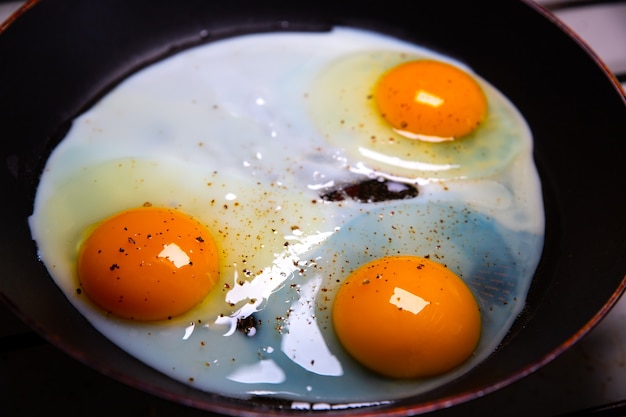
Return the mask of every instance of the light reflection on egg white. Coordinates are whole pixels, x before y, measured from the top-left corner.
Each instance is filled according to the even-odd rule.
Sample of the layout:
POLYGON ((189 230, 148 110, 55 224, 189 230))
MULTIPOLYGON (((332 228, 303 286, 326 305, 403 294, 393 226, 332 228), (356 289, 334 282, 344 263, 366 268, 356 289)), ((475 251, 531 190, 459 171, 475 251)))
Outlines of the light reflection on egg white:
POLYGON ((329 182, 318 184, 311 184, 307 185, 307 188, 314 191, 322 190, 328 188, 330 188, 335 186, 335 181, 333 180, 327 181, 329 182))
POLYGON ((412 132, 407 131, 393 128, 393 130, 400 135, 408 138, 414 140, 419 140, 427 142, 435 143, 451 141, 455 139, 454 137, 447 137, 433 136, 421 134, 416 134, 412 132))
MULTIPOLYGON (((271 295, 280 289, 301 260, 301 256, 326 240, 334 232, 320 232, 320 233, 304 236, 289 235, 284 237, 288 244, 282 254, 277 254, 271 266, 267 267, 258 275, 251 280, 239 283, 236 271, 233 279, 234 285, 226 294, 225 301, 234 305, 247 300, 249 301, 229 316, 236 319, 247 317, 261 310, 271 295)), ((222 324, 226 319, 221 319, 222 324)))
POLYGON ((288 330, 284 335, 281 342, 281 349, 292 361, 308 371, 321 375, 332 376, 343 376, 343 369, 340 362, 330 350, 321 332, 315 316, 315 300, 324 278, 319 274, 300 286, 300 299, 291 304, 288 322, 288 330))
POLYGON ((366 402, 350 403, 339 404, 317 403, 313 403, 298 401, 294 401, 291 405, 291 409, 298 410, 314 410, 318 411, 323 410, 342 410, 347 409, 367 407, 384 405, 392 403, 391 401, 366 402))
POLYGON ((188 327, 185 328, 185 332, 182 338, 182 340, 187 340, 192 334, 195 328, 195 323, 191 323, 188 327))
POLYGON ((226 377, 231 380, 236 382, 248 384, 261 383, 279 384, 285 381, 286 376, 282 369, 271 359, 263 359, 254 364, 240 367, 226 377))
POLYGON ((358 152, 363 156, 372 160, 398 167, 414 170, 422 171, 435 172, 447 171, 453 169, 457 169, 461 166, 457 164, 435 164, 422 162, 414 160, 404 160, 395 156, 383 154, 364 147, 359 147, 358 152))
POLYGON ((236 332, 237 328, 237 319, 236 317, 224 316, 218 316, 215 320, 215 324, 220 325, 226 325, 228 326, 228 330, 222 335, 224 336, 230 336, 234 334, 236 332))
MULTIPOLYGON (((359 175, 363 175, 371 179, 376 178, 384 178, 392 181, 405 182, 405 183, 409 182, 407 178, 400 176, 396 176, 382 172, 374 170, 368 167, 362 162, 358 162, 348 168, 350 172, 359 175)), ((432 181, 430 179, 417 178, 411 179, 410 183, 420 185, 424 185, 429 183, 432 181)))

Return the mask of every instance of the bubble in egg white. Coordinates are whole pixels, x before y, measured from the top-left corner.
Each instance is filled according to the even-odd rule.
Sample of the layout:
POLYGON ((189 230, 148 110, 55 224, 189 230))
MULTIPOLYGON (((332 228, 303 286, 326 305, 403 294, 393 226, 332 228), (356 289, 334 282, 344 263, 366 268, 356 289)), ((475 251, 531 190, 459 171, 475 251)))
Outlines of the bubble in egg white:
MULTIPOLYGON (((414 199, 376 203, 321 201, 321 192, 340 184, 381 174, 414 183, 416 174, 372 162, 350 140, 352 133, 323 119, 320 85, 326 76, 352 59, 370 60, 372 50, 379 55, 443 56, 395 39, 358 30, 338 28, 328 33, 288 33, 241 36, 193 48, 150 66, 125 80, 73 123, 71 130, 50 156, 40 182, 30 226, 42 260, 70 301, 101 333, 134 356, 171 377, 196 388, 241 398, 257 395, 291 399, 297 408, 306 403, 379 403, 427 391, 469 370, 494 350, 521 309, 542 248, 543 215, 539 181, 531 157, 531 134, 514 108, 494 91, 490 109, 497 118, 511 118, 510 124, 504 123, 505 136, 513 142, 487 151, 492 157, 485 166, 468 156, 456 174, 424 172, 419 193, 414 199), (451 373, 426 380, 396 381, 370 374, 345 353, 336 340, 329 317, 334 290, 349 271, 372 258, 403 252, 439 259, 466 280, 478 298, 483 314, 483 336, 473 358, 451 373), (167 322, 132 322, 105 315, 77 292, 76 257, 86 227, 125 208, 142 206, 145 202, 178 209, 199 219, 213 233, 222 255, 219 282, 200 306, 167 322)), ((329 111, 335 106, 330 94, 329 111)))

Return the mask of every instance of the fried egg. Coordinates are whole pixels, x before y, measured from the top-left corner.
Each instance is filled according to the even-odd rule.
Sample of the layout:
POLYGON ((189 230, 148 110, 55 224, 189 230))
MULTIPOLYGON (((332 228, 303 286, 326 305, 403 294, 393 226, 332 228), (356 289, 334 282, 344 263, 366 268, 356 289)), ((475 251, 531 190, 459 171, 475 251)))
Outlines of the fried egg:
MULTIPOLYGON (((488 105, 484 119, 479 115, 465 115, 463 120, 473 120, 472 124, 479 124, 478 128, 470 130, 457 125, 461 140, 451 140, 455 135, 454 129, 447 131, 439 127, 451 125, 456 118, 448 113, 439 116, 426 114, 420 120, 429 124, 423 134, 416 134, 390 125, 384 120, 383 113, 376 104, 378 78, 386 72, 404 65, 429 63, 450 64, 449 58, 413 53, 402 50, 389 49, 349 54, 338 58, 316 80, 311 95, 312 118, 331 144, 346 150, 350 157, 360 161, 381 175, 405 178, 447 180, 470 178, 485 178, 507 166, 527 145, 528 136, 520 133, 524 122, 515 108, 495 89, 460 63, 455 63, 463 75, 469 74, 486 97, 488 105), (407 136, 423 140, 406 140, 407 136)), ((423 107, 438 110, 440 98, 415 85, 417 92, 425 96, 416 98, 431 104, 423 107)), ((482 93, 475 92, 464 105, 471 109, 481 106, 482 93)), ((446 74, 444 81, 452 80, 453 92, 459 82, 457 74, 446 74)), ((429 71, 439 74, 443 68, 437 67, 429 71)), ((406 116, 398 113, 397 117, 406 116)))
MULTIPOLYGON (((30 224, 39 255, 53 279, 77 310, 107 338, 146 364, 194 388, 237 398, 263 396, 291 400, 293 408, 317 409, 379 404, 422 393, 455 379, 487 358, 497 347, 520 312, 542 251, 544 220, 540 183, 532 158, 532 136, 522 116, 504 96, 464 64, 436 52, 380 34, 349 28, 337 28, 327 33, 275 33, 240 36, 195 47, 153 64, 127 78, 78 118, 49 157, 39 183, 30 224), (429 128, 394 119, 379 91, 381 77, 403 64, 433 61, 467 77, 485 107, 452 130, 441 130, 435 116, 429 128), (436 341, 439 330, 455 335, 459 326, 467 329, 461 349, 426 348, 414 332, 436 341), (401 374, 403 355, 390 363, 395 348, 418 352, 411 375, 401 374), (124 286, 118 283, 155 266, 152 283, 124 286), (190 297, 167 285, 174 275, 189 280, 190 297), (419 289, 409 269, 429 271, 419 289), (157 213, 153 224, 131 217, 157 213), (127 262, 132 251, 150 254, 127 262), (420 365, 426 361, 441 364, 428 369, 420 365), (439 287, 446 288, 446 297, 434 294, 439 287), (371 349, 361 349, 363 336, 371 349)), ((449 94, 429 92, 419 100, 434 102, 449 94)))

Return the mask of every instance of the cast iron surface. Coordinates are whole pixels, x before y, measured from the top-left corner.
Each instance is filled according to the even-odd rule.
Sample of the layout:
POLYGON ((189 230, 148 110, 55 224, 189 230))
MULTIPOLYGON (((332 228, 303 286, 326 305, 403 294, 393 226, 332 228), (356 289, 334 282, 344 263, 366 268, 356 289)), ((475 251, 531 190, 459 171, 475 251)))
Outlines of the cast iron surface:
MULTIPOLYGON (((40 170, 48 153, 63 135, 72 120, 125 75, 186 46, 244 33, 274 30, 326 30, 334 25, 347 25, 377 30, 428 46, 466 62, 512 100, 528 120, 535 138, 535 157, 543 184, 547 221, 546 246, 525 309, 502 346, 487 362, 456 382, 419 397, 408 399, 388 407, 360 411, 371 413, 418 413, 464 402, 511 383, 538 368, 577 340, 604 315, 623 289, 626 270, 626 198, 623 185, 622 151, 626 130, 626 105, 614 82, 581 45, 532 6, 519 2, 500 2, 493 4, 441 2, 411 4, 410 10, 400 1, 377 3, 349 1, 300 3, 289 1, 250 2, 246 1, 103 1, 56 0, 37 3, 0 34, 0 131, 2 160, 1 185, 5 203, 2 208, 2 231, 0 297, 46 339, 81 361, 103 373, 139 389, 189 405, 231 415, 241 410, 260 415, 286 412, 273 404, 262 402, 238 402, 197 391, 170 380, 133 359, 104 339, 70 306, 37 260, 26 222, 40 170), (562 68, 577 68, 575 74, 562 68)), ((355 411, 335 411, 338 415, 355 411)))

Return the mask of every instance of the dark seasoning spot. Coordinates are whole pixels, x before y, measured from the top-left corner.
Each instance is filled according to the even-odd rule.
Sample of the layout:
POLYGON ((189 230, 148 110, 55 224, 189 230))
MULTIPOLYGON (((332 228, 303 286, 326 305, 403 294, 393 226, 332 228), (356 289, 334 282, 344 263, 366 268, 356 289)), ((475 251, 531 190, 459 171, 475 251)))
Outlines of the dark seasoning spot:
POLYGON ((381 179, 368 179, 360 182, 344 184, 337 187, 326 190, 321 196, 322 200, 334 202, 342 201, 349 199, 364 203, 380 202, 384 201, 409 199, 417 197, 419 193, 416 185, 381 179))
POLYGON ((246 317, 237 319, 237 330, 248 336, 254 336, 258 330, 261 324, 261 320, 256 319, 255 315, 251 315, 246 317))

